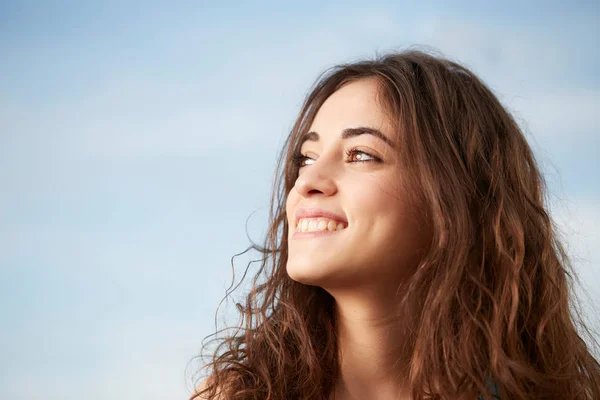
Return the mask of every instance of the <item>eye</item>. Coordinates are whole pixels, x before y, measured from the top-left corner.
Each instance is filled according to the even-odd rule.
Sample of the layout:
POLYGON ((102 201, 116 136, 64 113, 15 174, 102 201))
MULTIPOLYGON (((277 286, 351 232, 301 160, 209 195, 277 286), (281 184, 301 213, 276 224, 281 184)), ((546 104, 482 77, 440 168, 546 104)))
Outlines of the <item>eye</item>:
MULTIPOLYGON (((378 162, 379 163, 383 161, 375 156, 366 152, 359 150, 355 148, 349 148, 345 153, 347 158, 350 158, 352 163, 378 162), (358 157, 353 159, 353 156, 358 157)), ((311 158, 300 153, 298 153, 293 156, 293 165, 299 168, 310 165, 311 164, 303 164, 307 160, 314 160, 311 158)))
POLYGON ((361 162, 359 163, 368 162, 380 162, 382 161, 378 158, 366 152, 359 150, 355 148, 351 148, 346 151, 346 156, 352 158, 353 155, 359 156, 359 158, 352 162, 361 162))

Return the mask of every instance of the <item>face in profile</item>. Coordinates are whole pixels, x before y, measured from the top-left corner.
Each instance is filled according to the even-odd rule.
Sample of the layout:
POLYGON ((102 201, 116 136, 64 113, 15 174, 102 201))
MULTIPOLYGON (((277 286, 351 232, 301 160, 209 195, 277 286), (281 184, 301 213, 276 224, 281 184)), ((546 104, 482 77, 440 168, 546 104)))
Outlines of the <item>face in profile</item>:
POLYGON ((381 287, 392 284, 397 286, 418 263, 419 257, 429 239, 429 235, 416 209, 408 201, 408 195, 401 190, 402 175, 396 150, 400 144, 389 120, 376 99, 377 80, 370 78, 348 83, 332 94, 320 108, 309 130, 309 138, 299 147, 300 165, 298 177, 286 203, 287 221, 289 225, 287 274, 296 281, 329 289, 356 287, 360 286, 381 287))

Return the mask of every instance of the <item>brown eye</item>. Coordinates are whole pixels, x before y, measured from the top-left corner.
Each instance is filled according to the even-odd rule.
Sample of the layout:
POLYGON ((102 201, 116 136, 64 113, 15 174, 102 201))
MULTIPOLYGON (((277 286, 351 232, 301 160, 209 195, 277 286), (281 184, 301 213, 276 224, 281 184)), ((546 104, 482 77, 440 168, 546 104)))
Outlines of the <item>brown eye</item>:
MULTIPOLYGON (((354 148, 345 151, 346 157, 350 158, 350 162, 356 163, 375 162, 383 162, 379 158, 368 153, 354 148)), ((293 156, 293 165, 299 168, 310 165, 311 164, 305 164, 305 161, 310 160, 314 161, 313 159, 300 153, 293 156)))
POLYGON ((301 154, 301 153, 297 153, 299 154, 294 155, 292 161, 293 165, 299 168, 300 168, 307 165, 304 164, 304 161, 310 159, 310 157, 301 154))
POLYGON ((361 163, 366 162, 380 162, 382 161, 378 158, 366 152, 353 148, 346 151, 346 156, 350 158, 352 163, 353 162, 357 162, 361 163))

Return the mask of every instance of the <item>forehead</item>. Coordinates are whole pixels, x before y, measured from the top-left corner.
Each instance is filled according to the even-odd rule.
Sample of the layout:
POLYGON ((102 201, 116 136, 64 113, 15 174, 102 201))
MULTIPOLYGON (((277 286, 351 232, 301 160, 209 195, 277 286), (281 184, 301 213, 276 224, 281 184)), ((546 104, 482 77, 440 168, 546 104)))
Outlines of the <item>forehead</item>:
POLYGON ((319 109, 311 126, 311 130, 318 132, 321 136, 338 135, 343 129, 360 126, 367 126, 376 128, 387 134, 391 134, 391 127, 387 116, 377 100, 378 90, 378 81, 374 78, 364 78, 344 85, 330 96, 319 109))

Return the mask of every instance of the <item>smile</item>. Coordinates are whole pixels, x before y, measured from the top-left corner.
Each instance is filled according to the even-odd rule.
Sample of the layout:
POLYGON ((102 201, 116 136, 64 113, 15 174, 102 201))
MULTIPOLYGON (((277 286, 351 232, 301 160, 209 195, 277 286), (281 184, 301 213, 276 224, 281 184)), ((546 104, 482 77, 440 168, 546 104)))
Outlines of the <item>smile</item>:
POLYGON ((300 218, 295 228, 295 232, 309 233, 318 232, 332 232, 342 230, 346 228, 346 226, 343 222, 339 222, 331 219, 325 218, 300 218))

